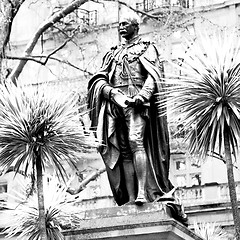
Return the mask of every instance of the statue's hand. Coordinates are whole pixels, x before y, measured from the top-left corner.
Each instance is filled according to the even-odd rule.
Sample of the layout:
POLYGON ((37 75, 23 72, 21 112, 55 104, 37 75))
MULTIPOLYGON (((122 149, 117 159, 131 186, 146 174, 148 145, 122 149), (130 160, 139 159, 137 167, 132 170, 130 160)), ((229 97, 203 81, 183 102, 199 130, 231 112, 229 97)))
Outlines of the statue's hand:
POLYGON ((134 99, 133 97, 135 107, 139 107, 143 106, 143 105, 145 101, 145 100, 142 96, 138 95, 136 95, 135 97, 134 95, 134 99))
POLYGON ((111 96, 110 94, 111 99, 115 99, 113 98, 118 94, 124 94, 121 90, 117 88, 113 88, 111 91, 111 96))
POLYGON ((111 91, 110 96, 110 100, 114 103, 121 107, 126 108, 128 106, 126 102, 129 100, 129 97, 125 94, 119 89, 115 88, 114 87, 111 91))

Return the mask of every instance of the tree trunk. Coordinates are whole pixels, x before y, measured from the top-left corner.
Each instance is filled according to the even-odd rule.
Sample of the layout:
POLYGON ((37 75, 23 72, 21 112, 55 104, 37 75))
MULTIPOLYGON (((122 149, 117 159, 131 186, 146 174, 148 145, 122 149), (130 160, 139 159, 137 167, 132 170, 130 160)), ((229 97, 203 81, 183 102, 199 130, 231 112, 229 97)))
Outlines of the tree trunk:
POLYGON ((0 11, 0 83, 3 82, 4 76, 5 78, 4 73, 2 63, 5 56, 5 49, 7 44, 9 40, 11 30, 11 26, 13 18, 13 8, 11 4, 8 0, 2 0, 0 11))
POLYGON ((236 192, 234 176, 232 159, 228 132, 228 127, 225 127, 224 132, 224 140, 225 152, 227 171, 228 183, 229 189, 229 193, 231 202, 233 218, 234 222, 236 238, 236 240, 240 240, 240 219, 238 207, 237 196, 236 192))
POLYGON ((11 0, 13 1, 5 0, 1 0, 0 3, 0 84, 5 78, 7 74, 4 70, 3 67, 3 60, 5 56, 5 53, 6 47, 9 41, 11 30, 13 20, 19 9, 21 5, 25 0, 11 0))
POLYGON ((37 180, 37 188, 38 198, 39 216, 39 230, 40 232, 41 240, 47 240, 46 221, 45 211, 44 202, 43 183, 43 174, 42 169, 41 156, 39 152, 37 150, 36 153, 36 162, 37 180))

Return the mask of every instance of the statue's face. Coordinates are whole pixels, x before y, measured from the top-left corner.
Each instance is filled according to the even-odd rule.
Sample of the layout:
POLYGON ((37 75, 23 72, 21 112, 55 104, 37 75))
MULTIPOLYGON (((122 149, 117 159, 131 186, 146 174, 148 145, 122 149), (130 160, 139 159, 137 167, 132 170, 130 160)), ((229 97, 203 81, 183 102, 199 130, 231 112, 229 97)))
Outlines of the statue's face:
POLYGON ((119 23, 119 32, 122 37, 128 40, 129 40, 135 36, 138 32, 138 30, 135 24, 134 24, 130 21, 124 20, 119 23))

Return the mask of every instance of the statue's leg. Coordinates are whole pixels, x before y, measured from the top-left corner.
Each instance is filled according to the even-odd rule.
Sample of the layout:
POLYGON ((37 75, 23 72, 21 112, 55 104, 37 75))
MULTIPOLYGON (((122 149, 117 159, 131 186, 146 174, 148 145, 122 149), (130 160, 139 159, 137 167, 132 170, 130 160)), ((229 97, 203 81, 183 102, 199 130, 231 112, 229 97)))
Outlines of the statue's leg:
POLYGON ((144 147, 143 140, 146 123, 146 121, 139 115, 141 114, 135 114, 133 109, 130 113, 129 118, 129 140, 131 149, 133 154, 134 166, 137 178, 138 184, 138 191, 137 198, 135 201, 135 203, 140 205, 146 202, 147 202, 146 195, 146 191, 145 186, 146 188, 147 168, 147 155, 144 147))
POLYGON ((128 129, 125 122, 124 118, 120 118, 119 120, 118 118, 118 135, 117 133, 118 139, 118 144, 120 149, 122 162, 123 166, 125 182, 125 184, 127 191, 129 200, 127 204, 131 204, 135 202, 136 196, 135 181, 136 177, 133 162, 133 155, 129 144, 128 135, 128 129))
POLYGON ((129 203, 134 203, 136 197, 135 192, 135 186, 134 188, 135 182, 135 172, 132 160, 124 160, 123 163, 124 173, 126 185, 127 190, 129 197, 129 203))
POLYGON ((137 198, 135 201, 135 203, 140 205, 146 202, 147 202, 146 197, 146 189, 145 191, 147 173, 146 168, 147 170, 147 156, 145 150, 138 150, 134 152, 134 164, 138 182, 138 193, 137 198))

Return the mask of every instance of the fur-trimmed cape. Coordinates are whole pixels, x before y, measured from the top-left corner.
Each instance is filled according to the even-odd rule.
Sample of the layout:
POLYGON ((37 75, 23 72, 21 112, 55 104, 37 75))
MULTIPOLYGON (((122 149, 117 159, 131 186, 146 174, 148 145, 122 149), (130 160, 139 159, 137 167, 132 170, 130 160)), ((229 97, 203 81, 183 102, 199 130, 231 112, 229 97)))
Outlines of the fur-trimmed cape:
MULTIPOLYGON (((166 193, 170 191, 173 187, 168 177, 169 173, 169 161, 170 157, 169 138, 166 115, 164 115, 158 107, 158 102, 161 101, 161 97, 157 94, 163 90, 162 82, 163 72, 163 68, 161 63, 159 60, 159 55, 155 46, 148 42, 139 41, 138 43, 134 44, 135 50, 133 50, 137 59, 154 79, 155 83, 155 93, 150 100, 149 115, 147 122, 144 140, 146 151, 148 156, 147 173, 147 180, 146 187, 147 197, 150 202, 155 201, 166 193)), ((91 127, 97 131, 98 138, 102 141, 103 145, 98 149, 106 166, 108 177, 114 198, 118 205, 122 205, 128 202, 128 196, 126 188, 121 158, 121 154, 119 150, 116 135, 115 133, 117 129, 112 123, 106 122, 106 108, 110 101, 103 97, 102 90, 106 85, 111 86, 111 81, 116 65, 116 61, 115 57, 120 49, 119 48, 113 49, 105 55, 102 66, 100 71, 90 79, 88 87, 88 104, 90 111, 91 127)))

